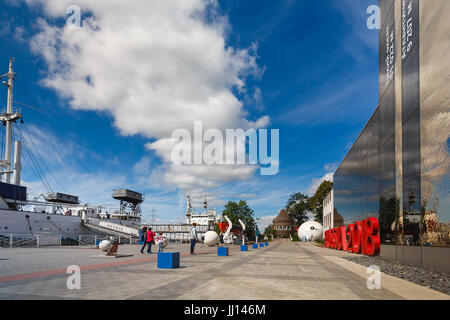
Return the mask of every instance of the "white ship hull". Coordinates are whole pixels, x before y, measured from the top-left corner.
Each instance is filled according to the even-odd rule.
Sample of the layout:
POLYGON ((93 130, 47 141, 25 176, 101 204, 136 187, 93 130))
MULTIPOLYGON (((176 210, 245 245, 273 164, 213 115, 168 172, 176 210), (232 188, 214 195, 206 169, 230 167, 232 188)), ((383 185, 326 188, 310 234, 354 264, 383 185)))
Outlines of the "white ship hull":
MULTIPOLYGON (((85 227, 82 223, 81 217, 77 216, 69 216, 23 211, 5 210, 0 208, 0 235, 8 235, 12 234, 16 235, 39 234, 53 235, 57 236, 77 238, 81 235, 92 235, 97 233, 85 227)), ((106 221, 131 227, 138 228, 140 227, 140 222, 115 219, 104 219, 106 221)))

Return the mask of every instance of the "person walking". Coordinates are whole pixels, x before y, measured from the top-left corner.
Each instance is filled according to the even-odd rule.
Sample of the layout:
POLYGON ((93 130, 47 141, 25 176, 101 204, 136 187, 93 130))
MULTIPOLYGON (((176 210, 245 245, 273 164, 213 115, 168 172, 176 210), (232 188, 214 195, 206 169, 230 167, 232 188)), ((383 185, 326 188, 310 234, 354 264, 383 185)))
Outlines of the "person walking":
POLYGON ((144 250, 147 245, 146 238, 147 231, 147 227, 143 227, 141 231, 141 236, 140 241, 144 243, 143 244, 140 251, 142 255, 143 253, 144 255, 144 250))
POLYGON ((193 225, 190 231, 190 241, 191 245, 190 246, 190 253, 191 255, 194 254, 195 242, 196 244, 197 236, 196 223, 193 223, 193 225))
MULTIPOLYGON (((151 254, 152 252, 152 244, 154 240, 155 235, 156 235, 152 230, 152 228, 148 228, 147 233, 147 239, 145 240, 147 244, 147 254, 151 254)), ((141 252, 143 253, 142 250, 141 252)))

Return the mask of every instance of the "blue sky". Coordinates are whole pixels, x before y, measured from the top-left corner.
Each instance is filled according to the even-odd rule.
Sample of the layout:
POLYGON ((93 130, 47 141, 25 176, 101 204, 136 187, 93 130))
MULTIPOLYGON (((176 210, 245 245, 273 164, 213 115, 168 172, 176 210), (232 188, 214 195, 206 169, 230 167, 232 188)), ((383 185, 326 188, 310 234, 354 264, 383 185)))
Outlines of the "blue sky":
MULTIPOLYGON (((184 193, 189 181, 204 181, 197 171, 183 181, 184 175, 164 160, 162 145, 171 131, 192 120, 189 111, 192 105, 199 106, 204 121, 218 127, 265 120, 263 128, 280 129, 280 172, 273 176, 260 176, 257 170, 248 170, 241 176, 238 171, 221 172, 205 169, 206 185, 192 187, 199 206, 203 192, 209 194, 213 205, 220 211, 227 200, 246 200, 263 223, 270 221, 285 204, 292 192, 310 193, 324 177, 330 177, 378 104, 378 32, 366 28, 367 7, 378 2, 374 0, 273 1, 233 0, 210 2, 208 7, 203 0, 169 1, 162 6, 160 1, 134 1, 125 9, 119 1, 98 1, 95 5, 85 1, 24 1, 2 1, 0 29, 0 67, 7 73, 8 56, 15 57, 15 69, 18 74, 14 100, 32 106, 37 110, 15 104, 23 110, 25 126, 22 130, 30 149, 36 148, 48 168, 41 169, 52 190, 77 194, 83 202, 113 205, 112 189, 125 187, 144 193, 143 217, 148 221, 153 207, 161 222, 180 220, 185 210, 184 193), (82 12, 82 30, 66 31, 66 9, 69 4, 78 4, 82 12), (212 96, 217 103, 214 108, 206 104, 212 96)), ((33 193, 47 190, 24 152, 22 179, 33 193)), ((6 105, 6 88, 2 87, 1 96, 6 105)))

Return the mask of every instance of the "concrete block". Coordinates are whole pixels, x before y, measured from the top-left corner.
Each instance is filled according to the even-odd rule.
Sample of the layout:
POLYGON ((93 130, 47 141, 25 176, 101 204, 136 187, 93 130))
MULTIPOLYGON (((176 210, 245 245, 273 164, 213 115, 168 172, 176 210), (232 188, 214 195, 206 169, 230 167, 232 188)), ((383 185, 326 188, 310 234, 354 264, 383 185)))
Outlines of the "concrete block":
POLYGON ((241 245, 241 251, 248 251, 248 246, 246 245, 241 245))
POLYGON ((227 247, 218 247, 217 254, 219 256, 228 256, 229 254, 229 248, 227 247))
POLYGON ((264 243, 259 243, 259 245, 260 247, 264 247, 264 243))
POLYGON ((171 269, 175 268, 179 268, 180 264, 180 253, 178 252, 168 252, 166 253, 158 253, 157 262, 157 267, 160 268, 171 269))
POLYGON ((268 246, 268 242, 265 242, 265 246, 267 247, 268 246))
POLYGON ((252 245, 253 250, 254 249, 258 249, 258 243, 257 245, 256 243, 252 245))

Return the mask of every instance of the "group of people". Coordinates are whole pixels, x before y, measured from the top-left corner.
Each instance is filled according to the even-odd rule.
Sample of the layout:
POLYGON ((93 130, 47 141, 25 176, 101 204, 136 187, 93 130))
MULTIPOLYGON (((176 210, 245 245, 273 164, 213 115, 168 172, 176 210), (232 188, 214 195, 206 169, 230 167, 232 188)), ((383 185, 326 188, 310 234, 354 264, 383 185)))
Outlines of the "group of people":
MULTIPOLYGON (((147 245, 147 254, 151 254, 151 248, 152 244, 158 244, 159 248, 159 252, 163 252, 165 238, 161 231, 157 237, 156 233, 152 231, 152 228, 143 227, 142 232, 141 241, 143 241, 143 245, 140 250, 141 254, 144 254, 144 250, 147 245)), ((194 255, 195 245, 197 241, 197 236, 196 223, 193 224, 190 230, 190 255, 194 255)))
POLYGON ((161 231, 157 237, 156 233, 152 231, 152 228, 143 227, 142 230, 143 237, 142 235, 141 241, 143 241, 143 245, 140 250, 141 254, 144 254, 144 250, 146 246, 148 246, 147 250, 147 254, 151 254, 151 248, 152 244, 158 244, 158 252, 163 252, 165 237, 164 237, 162 232, 161 231))

